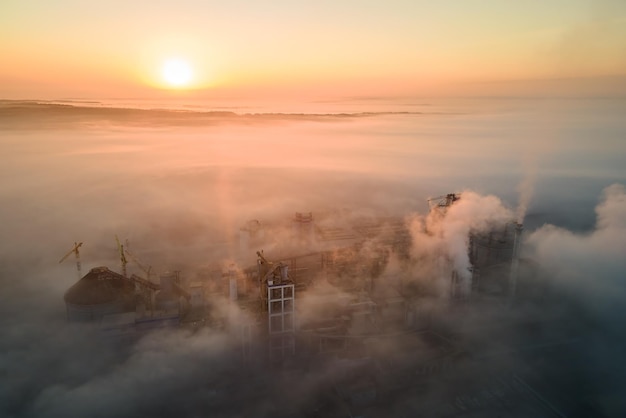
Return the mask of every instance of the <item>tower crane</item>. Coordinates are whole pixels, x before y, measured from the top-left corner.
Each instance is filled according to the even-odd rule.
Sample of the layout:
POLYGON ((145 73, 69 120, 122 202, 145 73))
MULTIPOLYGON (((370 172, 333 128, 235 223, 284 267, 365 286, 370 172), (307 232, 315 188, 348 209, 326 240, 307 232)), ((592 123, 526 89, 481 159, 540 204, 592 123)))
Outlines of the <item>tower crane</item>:
POLYGON ((125 256, 124 246, 121 244, 119 240, 117 235, 115 235, 116 242, 118 247, 119 255, 120 253, 120 258, 122 269, 122 273, 124 277, 127 277, 127 273, 126 266, 128 262, 125 256))
POLYGON ((65 260, 73 253, 75 254, 78 276, 79 280, 80 280, 82 276, 81 271, 81 265, 79 252, 79 248, 82 246, 83 242, 79 243, 75 242, 73 248, 64 256, 60 259, 59 263, 61 263, 65 260))
POLYGON ((116 235, 116 238, 123 262, 124 270, 124 275, 126 275, 125 263, 127 263, 126 255, 139 266, 142 271, 146 274, 146 279, 135 274, 131 274, 130 279, 134 284, 136 294, 143 298, 146 307, 154 314, 155 304, 155 292, 160 289, 160 285, 152 282, 150 278, 152 268, 150 265, 146 268, 144 264, 139 261, 138 257, 133 254, 129 249, 130 246, 127 238, 125 241, 125 246, 120 244, 118 237, 116 235))
POLYGON ((146 267, 142 262, 141 263, 137 256, 132 253, 129 249, 129 243, 127 239, 126 242, 126 247, 124 247, 124 251, 127 256, 133 261, 134 261, 137 265, 146 275, 147 281, 148 279, 149 282, 152 271, 152 266, 150 266, 146 267))
POLYGON ((433 198, 427 199, 428 203, 431 210, 435 207, 442 208, 447 208, 453 204, 456 201, 460 200, 460 195, 455 193, 451 193, 444 195, 433 198))

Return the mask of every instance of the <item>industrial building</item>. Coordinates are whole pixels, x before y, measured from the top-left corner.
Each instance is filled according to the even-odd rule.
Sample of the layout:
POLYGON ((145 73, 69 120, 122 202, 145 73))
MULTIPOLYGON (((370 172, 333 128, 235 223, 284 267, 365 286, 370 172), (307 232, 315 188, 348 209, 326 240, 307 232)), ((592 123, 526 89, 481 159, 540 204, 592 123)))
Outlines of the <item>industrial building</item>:
POLYGON ((470 238, 470 258, 472 265, 472 286, 474 292, 498 295, 508 295, 513 298, 516 292, 517 280, 519 271, 520 243, 523 230, 523 225, 513 222, 502 225, 498 228, 479 234, 473 234, 470 238))
POLYGON ((118 314, 135 310, 134 291, 135 285, 123 276, 104 267, 98 267, 92 269, 66 292, 64 297, 68 322, 100 322, 105 315, 118 314))
MULTIPOLYGON (((262 251, 256 251, 257 261, 255 266, 238 266, 234 264, 224 268, 201 269, 195 276, 185 276, 180 272, 165 272, 160 274, 158 283, 153 282, 148 269, 117 240, 123 274, 114 272, 105 267, 94 268, 66 292, 65 298, 69 322, 82 321, 120 323, 104 317, 135 312, 134 322, 190 324, 201 327, 213 322, 224 326, 230 321, 216 305, 226 301, 244 312, 257 324, 266 323, 266 335, 274 339, 270 345, 282 353, 295 353, 296 334, 303 330, 310 342, 314 321, 300 321, 297 312, 298 299, 321 282, 326 283, 350 296, 327 311, 338 311, 335 317, 320 318, 320 329, 332 330, 333 337, 314 343, 320 347, 329 346, 341 328, 354 334, 359 329, 369 332, 376 330, 379 323, 390 320, 404 327, 417 327, 429 323, 431 315, 425 296, 431 296, 428 289, 416 290, 411 278, 401 277, 404 264, 410 257, 412 242, 406 220, 399 218, 358 219, 341 224, 315 219, 312 213, 297 212, 291 222, 293 254, 273 254, 267 258, 262 251), (127 255, 131 257, 148 277, 126 274, 127 255), (399 266, 398 277, 383 276, 392 258, 399 266)), ((440 275, 448 278, 443 296, 451 301, 466 300, 472 293, 514 297, 516 288, 522 225, 507 223, 497 229, 470 234, 468 254, 472 266, 470 273, 456 271, 443 254, 437 262, 440 275)), ((252 245, 262 245, 265 238, 272 236, 272 224, 251 219, 239 230, 239 250, 243 255, 253 251, 252 245)), ((429 200, 431 212, 443 217, 448 209, 463 197, 454 193, 429 200)), ((80 242, 61 261, 74 252, 78 262, 80 242)))
MULTIPOLYGON (((243 364, 262 364, 289 371, 319 363, 336 371, 327 389, 315 395, 314 416, 347 416, 359 413, 375 415, 377 405, 394 401, 400 394, 419 399, 432 377, 452 373, 461 361, 467 361, 468 349, 440 320, 444 309, 447 316, 462 315, 462 307, 483 296, 507 303, 516 297, 522 225, 511 222, 467 236, 471 272, 458 272, 444 254, 436 262, 438 276, 434 279, 445 290, 439 294, 411 280, 411 234, 405 219, 389 218, 356 220, 342 224, 327 222, 308 213, 296 213, 289 228, 295 243, 291 253, 276 254, 253 248, 272 235, 272 224, 256 220, 249 221, 239 231, 239 250, 243 253, 256 252, 256 264, 242 266, 235 264, 202 268, 195 273, 167 272, 159 274, 159 282, 133 274, 116 273, 103 266, 92 269, 65 293, 68 322, 90 322, 100 327, 103 335, 113 338, 134 338, 154 329, 166 327, 207 328, 230 334, 237 342, 243 364), (397 348, 391 357, 384 347, 391 342, 397 348)), ((437 405, 453 414, 493 408, 496 412, 505 397, 522 399, 538 411, 541 407, 521 378, 505 383, 498 377, 485 378, 484 389, 471 397, 459 395, 453 404, 437 405)), ((441 216, 463 196, 448 194, 431 202, 431 210, 441 216)), ((419 411, 413 404, 397 401, 405 411, 419 411)), ((125 268, 124 248, 119 243, 122 264, 125 268)))

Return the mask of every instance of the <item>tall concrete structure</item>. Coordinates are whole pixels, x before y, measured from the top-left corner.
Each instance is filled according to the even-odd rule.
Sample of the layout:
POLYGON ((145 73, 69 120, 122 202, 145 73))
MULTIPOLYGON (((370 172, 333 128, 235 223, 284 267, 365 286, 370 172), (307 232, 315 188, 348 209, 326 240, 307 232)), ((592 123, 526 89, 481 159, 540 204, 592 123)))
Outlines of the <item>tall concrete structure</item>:
POLYGON ((295 285, 289 275, 289 266, 281 262, 276 264, 267 260, 261 252, 257 252, 258 258, 257 263, 261 289, 262 307, 267 310, 268 320, 269 351, 271 360, 278 360, 295 353, 295 285))
POLYGON ((273 359, 278 359, 295 354, 295 287, 293 283, 282 283, 268 285, 267 291, 268 309, 268 328, 270 343, 270 357, 273 359))

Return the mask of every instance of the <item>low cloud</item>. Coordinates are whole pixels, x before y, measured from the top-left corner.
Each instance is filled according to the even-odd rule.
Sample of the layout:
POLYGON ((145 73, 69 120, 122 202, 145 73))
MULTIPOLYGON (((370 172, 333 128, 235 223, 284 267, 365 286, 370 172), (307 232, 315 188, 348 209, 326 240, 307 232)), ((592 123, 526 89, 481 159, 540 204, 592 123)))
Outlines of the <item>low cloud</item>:
POLYGON ((621 311, 623 301, 626 295, 623 281, 626 268, 626 194, 623 185, 615 184, 606 188, 603 193, 602 201, 596 208, 597 221, 594 230, 588 233, 574 233, 565 229, 549 225, 545 225, 528 236, 529 251, 549 273, 559 289, 570 295, 574 294, 585 304, 593 307, 596 312, 610 313, 617 309, 621 311))
MULTIPOLYGON (((393 120, 396 115, 234 115, 226 113, 199 116, 197 130, 185 112, 93 109, 28 104, 21 120, 14 120, 5 107, 0 112, 5 117, 3 151, 12 157, 5 162, 0 180, 2 232, 7 239, 0 245, 0 276, 2 283, 0 358, 0 415, 10 417, 99 416, 292 416, 304 411, 315 417, 347 412, 339 390, 356 380, 377 388, 378 403, 386 403, 378 415, 432 415, 436 407, 466 411, 467 395, 487 403, 491 382, 525 370, 528 359, 516 347, 532 353, 542 341, 554 342, 552 335, 566 334, 560 321, 547 322, 564 304, 559 294, 546 296, 549 303, 510 307, 497 303, 450 306, 444 295, 450 277, 440 268, 447 265, 468 277, 468 234, 487 230, 516 216, 506 203, 490 193, 513 190, 516 179, 498 177, 511 166, 499 135, 511 127, 507 120, 499 131, 472 131, 478 142, 457 133, 475 123, 471 116, 436 118, 419 122, 412 118, 393 120), (119 271, 115 234, 155 273, 182 269, 183 279, 196 280, 200 270, 222 269, 237 261, 239 270, 254 265, 254 251, 263 249, 269 259, 325 248, 323 242, 294 241, 293 213, 313 211, 315 225, 332 231, 361 223, 381 225, 362 244, 343 255, 353 263, 342 277, 315 277, 315 285, 299 294, 298 309, 303 326, 328 318, 350 327, 349 306, 372 293, 380 310, 393 310, 386 297, 416 302, 414 314, 436 333, 410 329, 386 329, 383 323, 362 321, 361 331, 382 330, 380 338, 368 339, 355 332, 345 339, 356 359, 331 352, 279 370, 266 366, 267 340, 252 348, 254 361, 243 362, 238 334, 218 326, 193 332, 181 329, 162 330, 121 342, 103 338, 97 330, 66 324, 63 294, 77 279, 73 259, 57 264, 75 241, 85 241, 81 251, 84 272, 100 264, 119 271), (455 187, 468 188, 484 179, 488 193, 466 190, 444 216, 426 212, 426 194, 455 187), (239 240, 239 229, 255 218, 266 228, 243 258, 239 240), (388 243, 404 216, 411 248, 403 254, 388 243), (207 129, 213 119, 241 121, 207 129), (248 120, 272 121, 261 128, 245 126, 248 120), (467 181, 478 165, 490 168, 467 181), (347 123, 308 123, 312 120, 341 120, 347 123), (274 124, 275 120, 297 120, 304 123, 274 124), (450 156, 451 145, 460 151, 450 156)), ((624 269, 624 187, 615 185, 608 188, 598 209, 597 229, 582 234, 548 225, 530 234, 520 274, 536 274, 584 308, 565 318, 582 318, 587 311, 603 312, 623 299, 619 278, 624 269)), ((231 308, 223 296, 211 301, 217 316, 226 316, 231 308)), ((593 376, 575 381, 582 387, 600 385, 602 379, 593 376)), ((128 272, 144 275, 132 261, 128 272)), ((397 327, 402 328, 405 319, 400 309, 397 327)), ((598 338, 598 345, 610 346, 610 339, 598 338)), ((575 373, 580 369, 570 365, 562 373, 575 373)), ((612 350, 604 357, 618 360, 619 355, 612 350)))

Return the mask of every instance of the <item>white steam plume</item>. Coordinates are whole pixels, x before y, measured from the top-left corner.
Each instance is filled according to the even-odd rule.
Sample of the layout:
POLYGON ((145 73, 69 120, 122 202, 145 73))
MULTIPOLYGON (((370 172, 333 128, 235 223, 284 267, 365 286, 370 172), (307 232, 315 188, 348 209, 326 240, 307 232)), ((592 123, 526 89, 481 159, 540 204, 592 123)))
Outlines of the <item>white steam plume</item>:
POLYGON ((532 250, 533 255, 550 274, 555 283, 569 293, 585 294, 583 300, 598 312, 602 312, 623 306, 623 301, 626 296, 624 288, 624 273, 626 269, 626 192, 622 184, 613 184, 605 189, 603 201, 596 207, 597 221, 595 230, 589 234, 579 234, 551 225, 545 225, 530 235, 527 240, 528 248, 532 250))
POLYGON ((491 227, 510 221, 512 214, 508 209, 504 207, 500 199, 494 196, 482 196, 474 192, 468 191, 461 194, 460 200, 450 207, 441 223, 441 229, 442 235, 454 264, 455 269, 464 277, 468 277, 470 264, 468 250, 470 232, 485 232, 491 227))
POLYGON ((519 200, 515 218, 518 223, 523 224, 529 205, 534 193, 534 188, 536 177, 536 164, 532 163, 526 163, 524 166, 524 177, 517 187, 517 190, 519 194, 519 200))
MULTIPOLYGON (((470 278, 469 237, 471 232, 487 232, 491 227, 511 221, 513 217, 512 212, 503 205, 500 199, 494 196, 483 196, 471 191, 466 191, 461 194, 461 198, 449 207, 446 213, 442 214, 437 210, 432 210, 426 218, 416 216, 412 221, 410 226, 413 244, 412 257, 418 261, 421 269, 435 274, 441 268, 436 264, 444 257, 450 260, 453 267, 467 284, 470 278), (424 268, 424 264, 429 264, 428 268, 424 268)), ((446 289, 444 284, 440 290, 446 289)))

